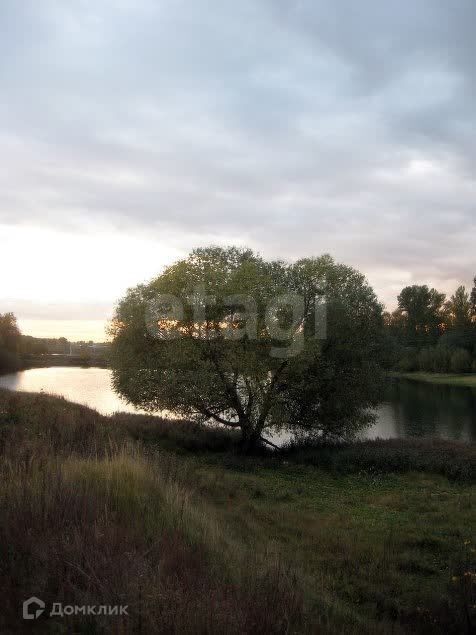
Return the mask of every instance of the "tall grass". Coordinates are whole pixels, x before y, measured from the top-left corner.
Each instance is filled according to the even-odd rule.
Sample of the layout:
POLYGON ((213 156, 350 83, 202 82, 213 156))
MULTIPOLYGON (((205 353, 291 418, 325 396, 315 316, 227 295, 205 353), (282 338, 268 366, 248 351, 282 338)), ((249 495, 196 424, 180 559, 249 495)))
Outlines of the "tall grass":
POLYGON ((287 632, 301 620, 301 600, 291 573, 278 566, 256 567, 253 558, 235 557, 233 542, 218 524, 211 511, 193 489, 185 461, 160 452, 145 452, 141 444, 132 440, 126 426, 117 425, 90 410, 50 397, 2 393, 0 404, 0 517, 0 591, 3 602, 0 624, 2 633, 21 629, 21 603, 32 595, 42 598, 50 608, 55 602, 71 605, 128 605, 128 616, 116 617, 94 616, 40 617, 40 624, 53 632, 228 633, 287 632))
POLYGON ((236 439, 228 432, 138 415, 103 416, 87 408, 45 395, 23 394, 0 390, 0 632, 24 632, 20 604, 30 596, 69 605, 128 605, 128 617, 82 616, 48 617, 47 612, 34 623, 36 629, 57 633, 342 633, 470 633, 476 618, 476 564, 471 532, 474 525, 474 447, 435 441, 380 441, 341 445, 295 446, 249 458, 239 454, 236 439))

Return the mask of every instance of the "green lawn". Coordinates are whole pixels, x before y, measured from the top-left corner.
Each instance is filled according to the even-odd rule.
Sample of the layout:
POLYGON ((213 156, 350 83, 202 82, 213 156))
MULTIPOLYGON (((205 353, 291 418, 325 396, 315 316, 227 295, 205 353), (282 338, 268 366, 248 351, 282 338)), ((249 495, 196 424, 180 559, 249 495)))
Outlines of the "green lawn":
POLYGON ((397 372, 390 372, 390 376, 394 377, 426 382, 430 383, 439 384, 463 386, 472 387, 476 387, 476 374, 445 374, 422 372, 401 373, 397 372))

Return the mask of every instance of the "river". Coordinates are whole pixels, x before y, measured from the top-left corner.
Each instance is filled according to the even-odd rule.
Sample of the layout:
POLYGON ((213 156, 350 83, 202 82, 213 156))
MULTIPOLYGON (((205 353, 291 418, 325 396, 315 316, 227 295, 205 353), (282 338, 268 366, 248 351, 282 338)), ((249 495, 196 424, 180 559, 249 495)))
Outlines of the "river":
MULTIPOLYGON (((388 381, 381 403, 377 410, 377 418, 375 424, 364 433, 364 438, 397 438, 429 436, 469 442, 476 442, 476 389, 457 386, 436 385, 410 380, 396 379, 388 381)), ((104 414, 109 414, 120 411, 131 412, 139 412, 124 401, 111 388, 111 370, 102 368, 56 367, 31 369, 6 375, 0 377, 0 386, 14 390, 34 392, 42 392, 64 396, 68 400, 89 406, 104 414)))

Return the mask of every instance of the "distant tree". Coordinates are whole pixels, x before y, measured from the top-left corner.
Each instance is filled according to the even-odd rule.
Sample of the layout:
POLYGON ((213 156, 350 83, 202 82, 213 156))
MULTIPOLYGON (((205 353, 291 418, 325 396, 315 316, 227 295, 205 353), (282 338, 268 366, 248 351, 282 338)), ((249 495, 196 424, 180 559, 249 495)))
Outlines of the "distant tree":
POLYGON ((475 275, 473 282, 473 287, 470 296, 470 305, 471 317, 473 322, 476 321, 476 277, 475 275))
POLYGON ((37 355, 45 354, 48 352, 48 348, 47 341, 42 338, 36 338, 31 336, 23 335, 22 334, 20 342, 20 351, 22 354, 37 355))
POLYGON ((88 365, 91 363, 92 355, 90 348, 87 346, 81 346, 80 350, 79 351, 79 357, 82 365, 88 365))
POLYGON ((467 328, 471 325, 471 302, 470 297, 464 286, 460 286, 452 296, 446 305, 449 319, 449 326, 460 331, 467 328))
POLYGON ((401 372, 413 372, 419 368, 419 362, 418 355, 412 349, 411 351, 405 350, 397 361, 396 368, 401 372))
POLYGON ((0 314, 0 370, 15 370, 17 367, 19 362, 18 355, 20 344, 21 335, 18 327, 16 318, 13 313, 7 313, 3 314, 0 314))
POLYGON ((451 356, 450 368, 452 373, 464 373, 471 372, 472 366, 472 360, 470 354, 464 349, 456 349, 451 356))
POLYGON ((426 343, 433 343, 444 329, 444 308, 445 294, 441 293, 434 289, 429 289, 428 285, 412 285, 404 288, 398 296, 398 307, 404 321, 404 327, 408 343, 413 344, 422 345, 426 343))
POLYGON ((60 337, 58 340, 58 345, 60 352, 64 354, 68 354, 70 351, 70 344, 68 340, 64 337, 60 337))
POLYGON ((17 352, 18 350, 20 339, 20 331, 18 327, 16 318, 13 313, 6 313, 4 314, 0 314, 0 345, 12 352, 17 352))
POLYGON ((438 346, 429 347, 421 349, 416 357, 417 361, 418 369, 422 371, 437 373, 444 373, 448 372, 450 368, 451 350, 444 346, 438 346))
POLYGON ((384 312, 384 323, 388 331, 394 336, 400 339, 405 336, 407 329, 407 317, 405 312, 401 308, 397 308, 392 313, 384 312))
POLYGON ((419 353, 417 357, 418 370, 423 371, 432 371, 432 354, 430 348, 423 348, 419 353))
POLYGON ((349 267, 335 263, 330 256, 304 259, 292 265, 266 261, 249 250, 209 248, 195 250, 186 258, 169 267, 151 283, 132 288, 118 305, 111 329, 112 337, 111 358, 114 388, 130 402, 149 411, 169 410, 198 422, 209 420, 240 430, 244 448, 251 449, 261 442, 263 431, 274 428, 301 431, 338 438, 350 436, 373 420, 369 410, 378 400, 380 347, 382 327, 382 308, 362 275, 349 267), (324 296, 326 302, 327 330, 325 338, 316 331, 315 314, 324 296), (300 310, 290 316, 289 294, 300 310), (165 306, 167 317, 161 312, 165 306))

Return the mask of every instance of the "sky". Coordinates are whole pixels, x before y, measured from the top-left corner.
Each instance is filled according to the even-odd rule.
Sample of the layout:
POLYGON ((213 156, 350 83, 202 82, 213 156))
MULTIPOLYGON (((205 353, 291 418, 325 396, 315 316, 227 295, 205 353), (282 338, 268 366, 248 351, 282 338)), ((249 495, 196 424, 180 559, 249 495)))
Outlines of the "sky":
POLYGON ((420 0, 416 2, 359 0, 75 0, 1 0, 0 7, 0 142, 2 161, 0 177, 0 312, 14 311, 25 334, 101 341, 115 304, 130 286, 146 281, 198 245, 247 245, 266 257, 289 260, 326 253, 363 271, 386 307, 394 308, 399 290, 408 284, 428 284, 451 294, 460 283, 469 287, 476 272, 474 241, 476 231, 476 3, 472 0, 420 0))

